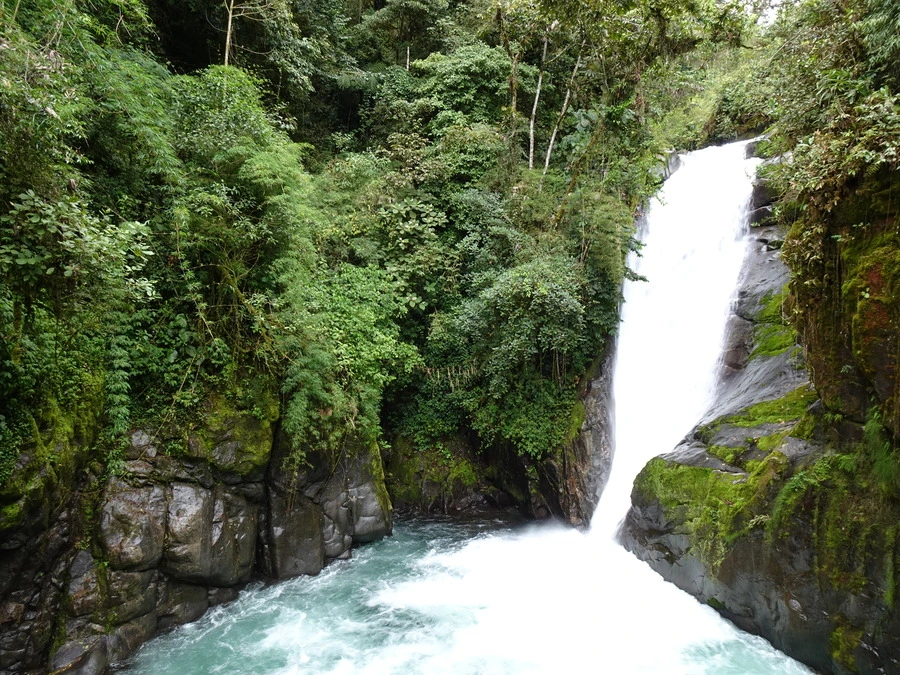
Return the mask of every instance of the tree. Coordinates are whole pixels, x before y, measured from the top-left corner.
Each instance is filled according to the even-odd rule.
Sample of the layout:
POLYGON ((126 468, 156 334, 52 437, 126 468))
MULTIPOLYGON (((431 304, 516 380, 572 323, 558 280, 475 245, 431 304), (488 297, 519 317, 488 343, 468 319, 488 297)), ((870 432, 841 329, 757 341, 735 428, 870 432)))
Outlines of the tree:
POLYGON ((232 47, 234 20, 240 18, 255 21, 263 21, 267 15, 277 10, 286 10, 282 0, 223 0, 227 16, 226 29, 226 40, 224 58, 224 65, 229 65, 230 55, 232 47))

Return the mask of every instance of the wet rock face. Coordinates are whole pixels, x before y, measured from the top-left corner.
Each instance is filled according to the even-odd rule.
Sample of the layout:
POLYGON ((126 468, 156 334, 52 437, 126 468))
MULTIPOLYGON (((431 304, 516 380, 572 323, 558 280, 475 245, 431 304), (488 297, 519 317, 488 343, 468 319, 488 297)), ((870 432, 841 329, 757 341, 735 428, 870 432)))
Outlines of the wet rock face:
POLYGON ((660 463, 641 472, 644 479, 654 472, 674 478, 680 473, 693 472, 696 482, 671 480, 667 488, 648 490, 639 476, 621 535, 623 544, 669 581, 709 605, 744 630, 761 635, 782 651, 824 673, 894 673, 900 668, 900 622, 888 590, 894 585, 895 527, 900 511, 895 505, 879 516, 860 510, 876 501, 864 488, 853 488, 852 479, 836 474, 828 479, 839 484, 811 485, 787 516, 778 512, 777 502, 795 491, 803 476, 825 470, 832 455, 819 442, 803 442, 793 458, 781 458, 783 473, 773 475, 769 485, 719 497, 733 502, 755 492, 765 497, 736 514, 719 504, 708 511, 709 519, 693 506, 709 496, 708 486, 717 482, 754 481, 754 477, 731 466, 715 466, 698 453, 675 452, 653 461, 660 463), (710 540, 710 523, 728 518, 728 541, 718 548, 710 540))
POLYGON ((156 634, 200 617, 209 607, 236 599, 240 587, 253 578, 282 578, 319 572, 328 559, 348 556, 353 545, 378 539, 391 532, 391 510, 377 448, 353 447, 336 467, 325 461, 309 474, 286 476, 281 470, 283 453, 274 442, 273 418, 245 413, 225 404, 210 407, 201 426, 178 456, 166 455, 148 430, 134 430, 125 453, 125 472, 104 483, 89 475, 81 492, 71 491, 67 508, 53 514, 50 508, 22 520, 31 530, 19 527, 6 539, 0 538, 0 673, 43 672, 51 668, 74 673, 99 673, 131 655, 136 648, 156 634))
POLYGON ((856 180, 852 192, 829 212, 802 216, 791 229, 785 242, 785 250, 798 280, 796 286, 798 325, 808 352, 813 379, 825 405, 831 410, 857 422, 863 422, 875 412, 895 437, 900 436, 900 302, 900 230, 897 226, 896 194, 900 186, 900 172, 886 168, 856 180))
POLYGON ((303 495, 281 494, 275 492, 270 499, 267 526, 268 575, 280 579, 288 578, 304 574, 314 575, 321 571, 325 561, 325 552, 321 522, 321 508, 303 495))
POLYGON ((543 504, 548 513, 560 517, 578 528, 587 528, 609 475, 614 451, 612 434, 613 424, 612 375, 614 359, 614 344, 610 343, 606 353, 598 362, 597 374, 590 379, 577 405, 583 414, 583 418, 577 430, 556 456, 551 458, 538 467, 538 472, 541 477, 539 491, 543 497, 543 504))
MULTIPOLYGON (((392 529, 391 505, 384 483, 384 476, 377 448, 358 446, 351 449, 337 464, 332 471, 315 471, 308 475, 294 475, 280 470, 281 462, 273 464, 270 480, 270 498, 261 533, 262 565, 267 574, 276 578, 319 573, 326 559, 346 557, 352 545, 374 541, 390 534, 392 529)), ((327 463, 316 463, 327 467, 327 463)))
MULTIPOLYGON (((834 421, 834 416, 806 383, 807 374, 789 332, 779 332, 777 298, 788 273, 769 241, 777 241, 781 234, 768 225, 753 229, 757 241, 746 262, 726 340, 724 363, 712 409, 674 452, 652 459, 635 480, 631 507, 620 534, 623 544, 663 576, 746 630, 762 635, 778 648, 823 673, 900 673, 900 617, 894 608, 900 508, 858 450, 866 432, 853 420, 834 421)), ((854 388, 857 376, 849 371, 843 386, 854 388)))
POLYGON ((159 486, 132 488, 118 478, 113 478, 109 484, 107 500, 103 507, 100 524, 100 538, 107 557, 113 569, 125 569, 142 570, 156 567, 162 558, 166 520, 166 503, 163 489, 159 486))

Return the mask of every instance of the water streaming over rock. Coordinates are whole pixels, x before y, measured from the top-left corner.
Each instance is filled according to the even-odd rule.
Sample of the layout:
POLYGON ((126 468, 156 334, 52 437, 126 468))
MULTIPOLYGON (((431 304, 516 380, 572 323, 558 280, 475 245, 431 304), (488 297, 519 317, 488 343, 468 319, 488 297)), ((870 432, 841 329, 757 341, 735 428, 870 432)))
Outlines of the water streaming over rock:
POLYGON ((628 283, 615 373, 616 451, 612 474, 588 535, 550 524, 516 528, 490 523, 400 522, 393 537, 358 550, 353 560, 334 564, 317 577, 248 589, 230 606, 214 609, 199 621, 147 644, 130 664, 135 673, 534 673, 587 672, 675 675, 786 674, 810 672, 763 641, 740 631, 665 581, 615 543, 615 530, 627 510, 632 479, 649 458, 673 448, 702 415, 710 394, 727 310, 744 252, 742 209, 751 189, 748 174, 754 160, 745 160, 743 143, 688 154, 650 210, 643 257, 631 263, 650 283, 628 283))

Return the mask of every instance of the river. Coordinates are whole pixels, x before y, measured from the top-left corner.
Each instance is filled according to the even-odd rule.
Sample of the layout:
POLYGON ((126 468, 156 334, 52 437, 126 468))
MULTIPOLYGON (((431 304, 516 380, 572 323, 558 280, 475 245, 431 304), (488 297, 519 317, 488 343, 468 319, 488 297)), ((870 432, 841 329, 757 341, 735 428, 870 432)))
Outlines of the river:
POLYGON ((675 675, 789 675, 812 672, 756 637, 743 632, 664 580, 618 545, 615 533, 628 508, 631 485, 637 472, 652 456, 672 449, 700 418, 710 402, 727 313, 746 247, 745 205, 750 195, 750 174, 757 161, 744 159, 744 142, 690 153, 648 209, 643 254, 629 263, 648 282, 627 282, 614 378, 616 452, 611 476, 588 533, 551 524, 515 525, 502 522, 398 521, 393 537, 355 550, 353 559, 332 564, 319 575, 266 586, 250 585, 234 603, 211 610, 200 620, 147 643, 128 664, 129 672, 153 674, 218 673, 372 673, 499 674, 580 672, 675 675))

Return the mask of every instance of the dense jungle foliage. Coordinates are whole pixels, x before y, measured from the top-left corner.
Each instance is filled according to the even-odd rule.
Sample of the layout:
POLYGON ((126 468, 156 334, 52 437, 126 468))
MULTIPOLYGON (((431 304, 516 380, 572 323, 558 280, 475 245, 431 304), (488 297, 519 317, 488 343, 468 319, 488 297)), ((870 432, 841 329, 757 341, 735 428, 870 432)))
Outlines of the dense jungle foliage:
POLYGON ((298 466, 311 450, 334 450, 348 434, 379 441, 402 432, 423 449, 462 429, 538 459, 564 440, 579 386, 616 329, 625 254, 635 248, 633 221, 659 181, 660 156, 672 146, 693 147, 776 125, 772 151, 795 148, 795 199, 823 207, 847 185, 842 176, 897 165, 898 9, 890 0, 805 0, 763 30, 753 9, 736 2, 661 0, 547 0, 538 5, 517 0, 383 0, 329 3, 315 0, 4 0, 0 17, 0 479, 9 476, 28 440, 45 432, 61 414, 89 404, 102 410, 101 452, 115 471, 125 431, 146 424, 163 437, 187 433, 198 405, 214 390, 252 411, 256 387, 275 386, 282 394, 282 422, 298 466))

